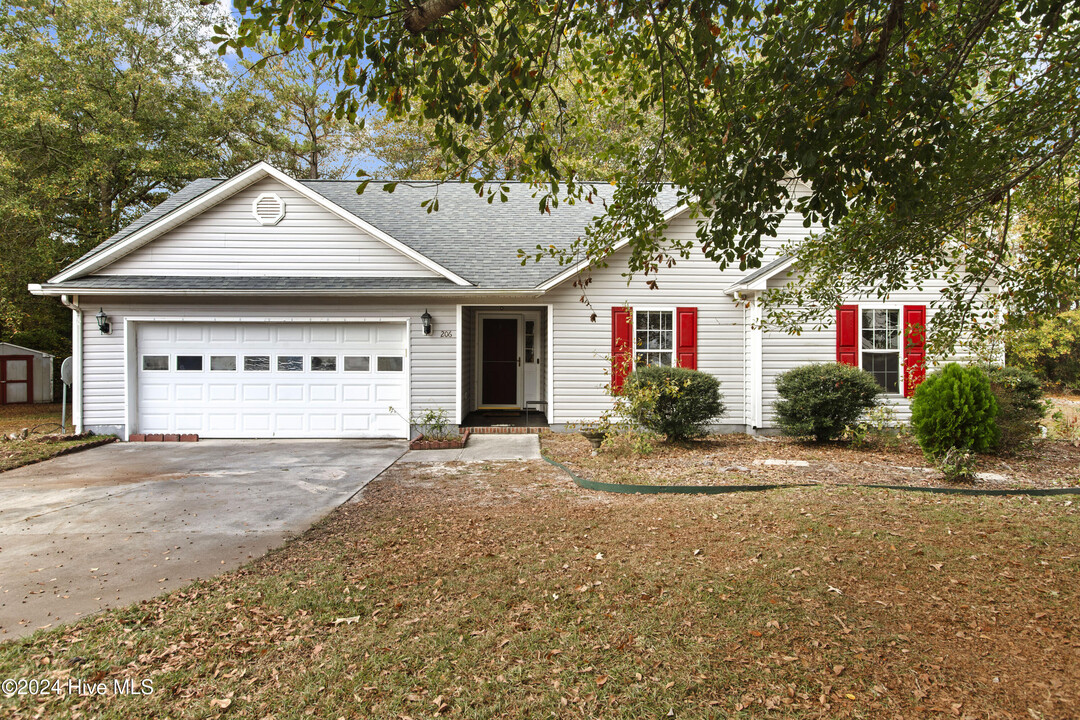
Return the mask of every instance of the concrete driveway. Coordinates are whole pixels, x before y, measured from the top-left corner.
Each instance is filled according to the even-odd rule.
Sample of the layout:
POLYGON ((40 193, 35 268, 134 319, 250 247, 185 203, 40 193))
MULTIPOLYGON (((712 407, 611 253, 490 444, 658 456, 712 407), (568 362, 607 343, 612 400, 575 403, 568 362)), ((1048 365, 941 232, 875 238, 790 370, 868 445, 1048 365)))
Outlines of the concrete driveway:
POLYGON ((289 536, 303 531, 333 508, 346 501, 405 452, 405 441, 349 440, 301 441, 203 441, 196 443, 115 443, 0 474, 0 641, 29 634, 35 629, 73 620, 111 606, 128 604, 236 567, 282 543, 289 536))

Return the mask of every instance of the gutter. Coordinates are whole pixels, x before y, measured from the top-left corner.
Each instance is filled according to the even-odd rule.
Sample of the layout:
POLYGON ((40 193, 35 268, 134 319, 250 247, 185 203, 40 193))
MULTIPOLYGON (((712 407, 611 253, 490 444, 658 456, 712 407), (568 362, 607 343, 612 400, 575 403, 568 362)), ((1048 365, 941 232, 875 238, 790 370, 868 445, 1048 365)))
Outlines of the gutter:
POLYGON ((391 297, 408 296, 495 296, 540 297, 546 293, 538 288, 470 288, 434 289, 348 289, 342 288, 320 289, 208 289, 110 288, 70 285, 32 285, 27 286, 33 295, 65 297, 69 294, 78 295, 137 296, 145 297, 147 293, 164 296, 242 296, 246 295, 313 296, 387 296, 391 297))
MULTIPOLYGON (((73 360, 72 375, 72 419, 76 433, 83 433, 82 400, 83 372, 83 310, 78 304, 78 298, 76 294, 73 301, 69 301, 67 294, 61 294, 60 299, 62 304, 72 310, 72 356, 73 360)), ((35 294, 45 294, 40 292, 34 292, 35 287, 40 291, 40 285, 29 285, 30 291, 35 294)))

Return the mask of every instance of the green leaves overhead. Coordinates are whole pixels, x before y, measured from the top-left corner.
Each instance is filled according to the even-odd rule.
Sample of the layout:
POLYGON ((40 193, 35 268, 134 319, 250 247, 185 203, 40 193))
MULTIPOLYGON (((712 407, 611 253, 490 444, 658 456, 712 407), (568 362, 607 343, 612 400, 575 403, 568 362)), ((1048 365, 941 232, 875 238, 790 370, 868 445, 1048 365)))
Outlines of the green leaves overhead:
MULTIPOLYGON (((971 319, 969 298, 994 275, 1017 283, 1014 297, 1035 309, 1048 288, 1060 291, 1061 266, 1033 268, 1011 240, 1019 208, 1007 204, 1025 185, 1052 170, 1065 185, 1076 160, 1079 31, 1076 4, 1044 0, 940 2, 797 0, 790 2, 527 0, 466 4, 429 0, 416 6, 397 0, 240 0, 236 5, 246 16, 230 45, 241 51, 271 32, 335 61, 344 88, 337 97, 338 110, 347 117, 361 116, 370 105, 384 108, 389 117, 421 120, 442 157, 443 178, 475 180, 513 176, 542 184, 540 194, 575 199, 590 192, 582 170, 596 171, 619 184, 606 215, 571 252, 599 261, 619 239, 630 237, 630 271, 653 273, 698 246, 720 265, 759 266, 763 239, 774 237, 790 210, 829 230, 800 253, 810 293, 785 299, 829 309, 840 293, 862 285, 889 291, 941 271, 955 274, 958 288, 942 302, 954 304, 956 323, 971 319), (660 245, 664 210, 651 204, 658 182, 674 181, 707 218, 694 239, 660 245), (424 16, 424 28, 410 33, 403 18, 417 12, 424 16), (1031 269, 1039 274, 1042 290, 1030 286, 1031 269)), ((1059 223, 1050 235, 1075 243, 1076 229, 1059 223)))

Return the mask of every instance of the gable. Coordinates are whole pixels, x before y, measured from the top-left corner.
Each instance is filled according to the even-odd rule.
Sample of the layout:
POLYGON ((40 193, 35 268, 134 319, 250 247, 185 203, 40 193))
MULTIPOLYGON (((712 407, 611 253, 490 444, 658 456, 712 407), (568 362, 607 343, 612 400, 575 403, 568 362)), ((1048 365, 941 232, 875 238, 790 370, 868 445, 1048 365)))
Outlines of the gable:
POLYGON ((321 206, 308 197, 272 177, 267 177, 254 183, 96 271, 98 275, 125 276, 194 276, 391 277, 440 277, 437 273, 321 206), (253 203, 262 196, 264 200, 272 193, 284 201, 284 216, 275 224, 261 222, 253 213, 253 203))

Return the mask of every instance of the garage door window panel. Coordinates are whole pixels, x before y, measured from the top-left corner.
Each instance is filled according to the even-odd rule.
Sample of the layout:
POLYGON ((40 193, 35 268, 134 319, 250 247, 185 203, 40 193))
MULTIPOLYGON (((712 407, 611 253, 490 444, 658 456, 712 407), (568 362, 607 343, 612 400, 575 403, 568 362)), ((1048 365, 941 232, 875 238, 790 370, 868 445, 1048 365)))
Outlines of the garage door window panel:
POLYGON ((337 370, 337 356, 310 356, 310 370, 320 372, 333 372, 337 370))
POLYGON ((148 355, 142 357, 142 369, 145 371, 168 371, 170 366, 169 359, 171 358, 167 355, 148 355))
POLYGON ((370 372, 370 356, 344 356, 344 372, 370 372))
POLYGON ((178 371, 183 371, 190 372, 203 370, 203 356, 199 355, 177 355, 176 360, 176 367, 178 371))
POLYGON ((380 372, 399 372, 403 371, 403 358, 400 356, 379 356, 377 360, 377 370, 380 372))
POLYGON ((270 370, 270 356, 245 356, 244 361, 244 370, 247 371, 257 372, 268 371, 270 370))
POLYGON ((210 370, 213 372, 221 372, 236 371, 237 367, 236 361, 236 357, 231 355, 224 356, 211 356, 210 363, 210 370))
POLYGON ((302 372, 304 367, 303 356, 277 356, 277 370, 280 372, 302 372))

